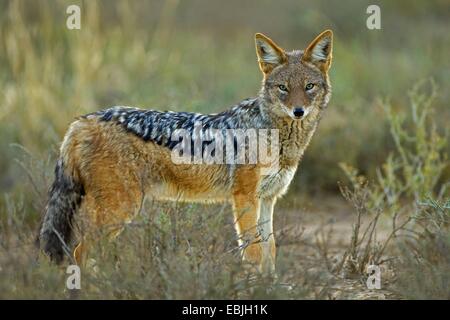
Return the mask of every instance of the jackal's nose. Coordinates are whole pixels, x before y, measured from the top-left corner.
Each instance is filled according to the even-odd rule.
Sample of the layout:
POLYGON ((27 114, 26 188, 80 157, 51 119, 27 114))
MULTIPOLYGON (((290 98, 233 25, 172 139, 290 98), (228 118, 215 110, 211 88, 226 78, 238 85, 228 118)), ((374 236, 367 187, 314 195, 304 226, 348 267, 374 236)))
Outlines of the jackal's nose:
POLYGON ((303 108, 301 107, 296 107, 295 109, 294 107, 293 113, 296 118, 300 118, 303 117, 303 116, 305 112, 303 108))

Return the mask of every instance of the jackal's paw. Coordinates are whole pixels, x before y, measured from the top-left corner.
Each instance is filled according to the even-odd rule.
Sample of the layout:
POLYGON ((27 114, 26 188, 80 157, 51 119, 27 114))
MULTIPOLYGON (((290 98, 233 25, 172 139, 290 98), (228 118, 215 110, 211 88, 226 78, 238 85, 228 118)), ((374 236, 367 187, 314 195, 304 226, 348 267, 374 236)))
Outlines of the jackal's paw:
POLYGON ((243 271, 245 278, 246 278, 252 281, 261 280, 266 281, 269 283, 273 283, 277 281, 278 277, 278 276, 275 271, 274 268, 264 268, 260 265, 244 261, 243 262, 243 271))

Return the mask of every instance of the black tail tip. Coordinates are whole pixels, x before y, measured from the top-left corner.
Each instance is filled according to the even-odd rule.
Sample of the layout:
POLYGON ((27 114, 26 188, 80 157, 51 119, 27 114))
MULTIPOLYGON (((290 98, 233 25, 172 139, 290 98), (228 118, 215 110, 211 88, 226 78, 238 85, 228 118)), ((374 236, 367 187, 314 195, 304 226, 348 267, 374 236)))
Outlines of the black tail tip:
POLYGON ((49 257, 52 262, 58 265, 60 265, 64 260, 65 254, 60 241, 55 234, 54 236, 44 237, 38 237, 37 242, 37 244, 40 249, 45 255, 49 257))

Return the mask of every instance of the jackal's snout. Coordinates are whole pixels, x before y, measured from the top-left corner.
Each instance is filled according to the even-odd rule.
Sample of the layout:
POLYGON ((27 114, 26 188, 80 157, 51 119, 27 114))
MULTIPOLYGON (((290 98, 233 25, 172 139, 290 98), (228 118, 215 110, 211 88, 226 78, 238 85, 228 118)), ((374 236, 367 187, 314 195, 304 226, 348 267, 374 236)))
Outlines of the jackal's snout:
POLYGON ((305 115, 305 109, 302 107, 295 107, 293 110, 293 114, 295 118, 300 119, 305 115))

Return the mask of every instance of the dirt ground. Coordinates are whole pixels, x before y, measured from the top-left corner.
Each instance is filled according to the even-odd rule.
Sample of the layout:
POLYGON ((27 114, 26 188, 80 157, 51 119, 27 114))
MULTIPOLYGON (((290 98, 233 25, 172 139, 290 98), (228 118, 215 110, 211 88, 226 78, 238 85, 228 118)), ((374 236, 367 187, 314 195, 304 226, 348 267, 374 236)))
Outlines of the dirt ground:
MULTIPOLYGON (((278 255, 282 257, 287 252, 295 252, 299 262, 303 267, 315 273, 319 273, 332 289, 326 298, 335 299, 401 299, 392 289, 392 282, 395 278, 395 273, 388 264, 381 265, 381 289, 368 289, 364 279, 359 276, 352 276, 346 275, 342 272, 338 273, 332 272, 334 267, 339 263, 350 244, 353 226, 357 215, 354 210, 342 197, 334 196, 327 197, 315 198, 307 200, 299 200, 295 210, 287 208, 279 207, 274 218, 278 251, 278 255)), ((382 243, 387 239, 390 233, 391 227, 386 221, 380 220, 377 230, 376 240, 382 243)), ((372 217, 362 217, 362 227, 367 226, 372 217)), ((387 256, 386 259, 392 258, 387 256)))

